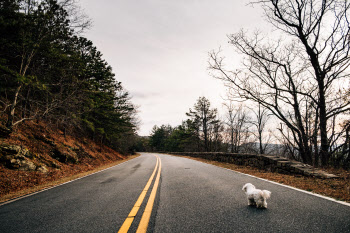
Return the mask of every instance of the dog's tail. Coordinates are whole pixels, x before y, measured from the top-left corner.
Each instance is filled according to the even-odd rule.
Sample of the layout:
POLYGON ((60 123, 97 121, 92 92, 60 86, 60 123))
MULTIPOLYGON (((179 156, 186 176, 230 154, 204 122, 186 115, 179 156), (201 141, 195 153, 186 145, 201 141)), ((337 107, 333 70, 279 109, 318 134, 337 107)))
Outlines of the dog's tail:
POLYGON ((266 200, 267 199, 270 198, 271 194, 271 192, 267 190, 262 190, 263 196, 266 200))

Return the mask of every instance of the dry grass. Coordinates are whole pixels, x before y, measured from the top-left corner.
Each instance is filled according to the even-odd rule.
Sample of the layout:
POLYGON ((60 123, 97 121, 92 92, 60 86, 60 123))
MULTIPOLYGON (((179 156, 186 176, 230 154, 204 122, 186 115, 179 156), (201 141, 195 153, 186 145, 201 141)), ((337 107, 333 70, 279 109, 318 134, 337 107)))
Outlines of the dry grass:
POLYGON ((323 179, 319 178, 311 177, 288 175, 270 172, 258 169, 253 167, 249 167, 232 164, 213 161, 208 160, 200 158, 195 158, 187 156, 180 156, 187 158, 199 161, 232 170, 262 178, 308 191, 312 192, 350 203, 350 171, 345 170, 341 169, 325 169, 330 173, 331 173, 336 175, 340 177, 336 179, 323 179))
POLYGON ((132 155, 134 156, 129 156, 125 159, 116 161, 102 165, 97 167, 89 166, 82 167, 71 170, 61 171, 57 170, 56 173, 51 172, 48 174, 43 174, 39 172, 28 172, 14 171, 7 169, 3 167, 0 167, 0 179, 3 183, 7 181, 11 182, 12 186, 9 186, 7 190, 7 194, 2 195, 4 190, 1 190, 0 195, 0 203, 16 198, 36 192, 74 180, 88 175, 108 168, 114 166, 132 159, 137 157, 140 155, 132 155), (17 186, 13 185, 17 179, 17 186))

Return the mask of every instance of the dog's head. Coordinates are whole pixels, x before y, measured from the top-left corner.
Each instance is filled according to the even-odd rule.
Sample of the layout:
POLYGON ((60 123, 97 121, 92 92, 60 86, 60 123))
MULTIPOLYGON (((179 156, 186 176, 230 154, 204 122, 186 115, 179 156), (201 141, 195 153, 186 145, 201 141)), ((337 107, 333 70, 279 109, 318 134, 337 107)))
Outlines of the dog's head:
POLYGON ((247 189, 250 187, 255 188, 255 186, 250 183, 246 183, 243 187, 242 190, 245 192, 247 192, 247 189))

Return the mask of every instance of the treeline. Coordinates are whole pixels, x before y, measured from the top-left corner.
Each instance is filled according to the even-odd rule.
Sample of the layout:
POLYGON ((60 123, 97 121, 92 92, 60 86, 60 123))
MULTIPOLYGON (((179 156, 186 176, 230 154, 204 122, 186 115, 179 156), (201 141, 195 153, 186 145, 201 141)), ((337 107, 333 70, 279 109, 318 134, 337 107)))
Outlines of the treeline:
POLYGON ((149 137, 139 137, 137 149, 141 151, 157 151, 180 152, 221 152, 244 153, 258 153, 262 154, 271 152, 271 148, 266 147, 270 141, 270 137, 263 134, 268 118, 267 112, 258 107, 258 112, 253 109, 248 113, 248 108, 241 105, 234 105, 233 101, 225 105, 225 113, 220 117, 217 108, 212 108, 209 100, 204 97, 199 97, 193 108, 190 108, 186 115, 188 119, 184 120, 181 125, 174 127, 168 125, 154 126, 149 137), (253 118, 254 114, 258 114, 258 117, 253 118))
MULTIPOLYGON (((290 140, 286 140, 284 132, 281 130, 282 124, 267 108, 258 103, 248 102, 244 104, 232 100, 224 104, 223 111, 220 116, 216 108, 212 108, 209 100, 204 97, 200 97, 191 109, 186 113, 187 119, 183 121, 181 125, 173 127, 169 125, 154 126, 149 137, 139 137, 136 150, 141 151, 166 152, 220 152, 243 153, 266 154, 275 154, 312 165, 317 166, 322 164, 316 164, 314 159, 311 163, 304 159, 301 148, 290 140)), ((348 132, 341 127, 346 126, 347 120, 339 122, 337 147, 330 154, 327 166, 350 168, 349 145, 350 138, 348 132)), ((317 155, 313 151, 313 159, 317 155)))
POLYGON ((131 150, 134 139, 137 124, 135 107, 130 100, 129 94, 116 79, 112 69, 102 57, 102 53, 96 48, 90 40, 81 36, 83 31, 91 25, 88 18, 81 12, 73 0, 58 1, 54 0, 0 0, 0 97, 1 129, 2 135, 10 134, 16 125, 29 120, 42 120, 58 126, 66 133, 78 133, 89 137, 101 143, 106 144, 123 153, 127 153, 131 150))

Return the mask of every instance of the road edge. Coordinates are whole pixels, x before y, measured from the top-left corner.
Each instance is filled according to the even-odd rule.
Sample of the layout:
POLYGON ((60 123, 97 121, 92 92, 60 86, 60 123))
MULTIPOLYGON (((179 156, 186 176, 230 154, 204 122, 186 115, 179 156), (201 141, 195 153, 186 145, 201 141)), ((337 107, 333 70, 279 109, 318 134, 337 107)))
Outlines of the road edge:
POLYGON ((90 176, 107 170, 118 166, 124 164, 137 158, 141 156, 138 156, 136 157, 123 162, 107 168, 97 171, 75 179, 58 184, 50 187, 46 188, 27 194, 17 197, 11 199, 0 203, 0 207, 6 205, 24 198, 32 196, 37 194, 54 188, 70 183, 84 178, 90 176))

